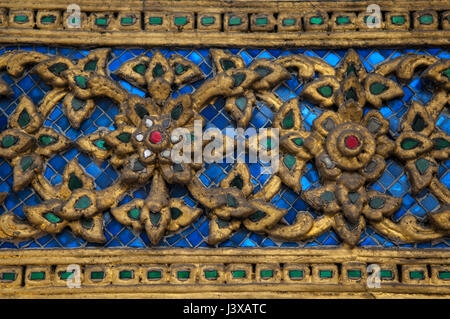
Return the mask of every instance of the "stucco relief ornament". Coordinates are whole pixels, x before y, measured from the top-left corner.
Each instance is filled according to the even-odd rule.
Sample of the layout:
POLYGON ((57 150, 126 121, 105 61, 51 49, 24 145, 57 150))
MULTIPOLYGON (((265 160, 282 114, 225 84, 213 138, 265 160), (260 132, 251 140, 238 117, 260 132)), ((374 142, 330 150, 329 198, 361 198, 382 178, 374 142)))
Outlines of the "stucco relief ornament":
MULTIPOLYGON (((24 206, 23 210, 28 219, 22 220, 9 211, 0 217, 0 237, 12 240, 23 240, 46 233, 58 234, 66 226, 70 227, 74 233, 92 242, 104 242, 102 212, 114 204, 117 196, 127 190, 119 182, 102 191, 94 190, 92 180, 85 175, 81 167, 74 160, 66 166, 62 185, 52 186, 42 174, 43 162, 50 157, 74 145, 71 141, 50 127, 43 127, 44 120, 51 112, 56 104, 64 98, 63 105, 69 120, 76 127, 88 116, 93 109, 94 104, 91 98, 99 96, 107 96, 120 103, 126 94, 118 89, 119 94, 109 94, 113 91, 102 89, 102 84, 89 96, 82 97, 75 94, 70 85, 70 72, 82 72, 88 77, 96 79, 100 83, 115 87, 106 77, 105 68, 109 49, 92 50, 86 57, 75 62, 63 57, 50 56, 37 52, 13 51, 1 56, 0 68, 5 68, 12 77, 20 77, 27 67, 33 67, 32 72, 36 73, 44 82, 52 87, 38 107, 26 96, 22 96, 19 103, 9 121, 9 128, 0 135, 1 146, 0 155, 9 160, 14 168, 14 191, 19 191, 30 184, 41 195, 43 202, 36 206, 24 206), (116 195, 105 197, 105 193, 116 195)), ((81 86, 86 85, 85 77, 72 79, 81 86)))

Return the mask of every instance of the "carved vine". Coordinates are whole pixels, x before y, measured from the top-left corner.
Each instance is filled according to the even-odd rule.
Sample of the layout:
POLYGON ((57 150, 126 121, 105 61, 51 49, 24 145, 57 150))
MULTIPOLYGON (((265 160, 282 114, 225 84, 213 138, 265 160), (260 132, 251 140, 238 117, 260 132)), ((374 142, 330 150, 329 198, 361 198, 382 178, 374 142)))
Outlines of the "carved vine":
MULTIPOLYGON (((333 228, 345 244, 355 246, 367 224, 391 240, 408 243, 426 241, 448 236, 450 232, 449 189, 436 178, 439 162, 449 158, 449 136, 437 128, 436 122, 443 108, 448 106, 450 85, 450 61, 430 56, 409 54, 387 61, 368 73, 356 52, 350 49, 336 68, 317 58, 299 54, 284 56, 273 60, 257 59, 247 67, 241 57, 222 50, 210 50, 215 75, 201 84, 192 94, 177 94, 177 87, 197 81, 204 76, 199 66, 179 55, 165 56, 157 51, 151 57, 141 55, 122 64, 115 75, 148 92, 147 97, 130 94, 108 75, 106 68, 110 49, 97 49, 78 61, 36 52, 14 51, 0 55, 0 69, 15 77, 21 76, 29 66, 43 82, 52 87, 40 105, 36 105, 24 94, 9 120, 9 128, 0 133, 0 156, 8 160, 13 167, 15 193, 31 185, 44 201, 34 206, 24 206, 25 220, 18 219, 11 211, 0 215, 0 238, 4 240, 24 240, 48 233, 55 234, 68 227, 76 234, 91 242, 104 242, 103 212, 108 211, 121 223, 137 231, 146 231, 151 242, 156 246, 163 236, 189 225, 205 211, 210 219, 208 244, 217 244, 229 238, 240 227, 286 241, 309 240, 333 228), (199 112, 218 97, 225 97, 225 109, 240 127, 246 128, 258 103, 265 103, 275 112, 272 127, 280 130, 280 167, 260 191, 254 193, 249 169, 246 164, 236 164, 217 188, 207 189, 196 176, 204 164, 172 162, 169 151, 185 138, 190 138, 193 148, 203 148, 204 144, 195 140, 194 134, 180 138, 171 133, 182 126, 193 132, 195 119, 206 125, 199 112), (396 223, 389 217, 401 207, 402 199, 368 189, 369 185, 380 177, 386 166, 386 158, 394 158, 403 162, 411 185, 411 194, 417 194, 427 187, 439 199, 442 208, 436 212, 427 212, 428 222, 422 223, 412 216, 406 216, 396 223), (95 190, 94 183, 74 158, 66 167, 61 185, 52 186, 41 172, 47 158, 71 147, 75 147, 100 162, 108 159, 120 174, 118 180, 107 189, 95 190), (45 119, 60 101, 71 126, 78 128, 93 112, 97 97, 108 97, 119 106, 120 112, 114 119, 115 129, 100 129, 73 142, 63 135, 44 125, 45 119), (420 77, 434 84, 433 98, 424 106, 414 100, 404 115, 400 134, 394 138, 389 133, 389 123, 378 110, 388 101, 402 97, 404 92, 392 76, 403 82, 409 82, 415 73, 422 69, 420 77), (315 218, 307 212, 299 212, 291 225, 282 222, 287 211, 270 203, 283 184, 299 194, 319 216, 315 218), (282 102, 271 90, 290 77, 293 72, 305 84, 298 98, 282 102), (323 111, 314 122, 311 132, 304 129, 299 107, 299 98, 321 107, 323 111), (320 175, 320 187, 302 192, 301 180, 308 161, 315 165, 320 175), (170 197, 168 184, 183 184, 201 206, 190 206, 182 199, 170 197), (149 183, 152 187, 146 199, 138 198, 119 206, 120 201, 126 192, 149 183), (372 108, 364 113, 364 107, 372 108)), ((12 90, 3 80, 0 84, 0 95, 10 95, 12 90)), ((222 136, 224 143, 236 143, 227 136, 222 136)), ((270 143, 265 139, 265 147, 270 153, 270 143)))

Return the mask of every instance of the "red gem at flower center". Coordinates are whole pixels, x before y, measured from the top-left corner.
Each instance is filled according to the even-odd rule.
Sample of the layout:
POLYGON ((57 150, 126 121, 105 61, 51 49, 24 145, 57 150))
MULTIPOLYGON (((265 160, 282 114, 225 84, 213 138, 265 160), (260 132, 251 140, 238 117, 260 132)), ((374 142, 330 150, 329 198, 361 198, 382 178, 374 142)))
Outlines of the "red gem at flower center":
POLYGON ((351 135, 345 138, 345 146, 350 149, 354 149, 360 145, 359 140, 353 135, 351 135))
POLYGON ((150 135, 150 141, 155 144, 159 143, 162 139, 162 136, 160 132, 158 131, 153 131, 150 135))

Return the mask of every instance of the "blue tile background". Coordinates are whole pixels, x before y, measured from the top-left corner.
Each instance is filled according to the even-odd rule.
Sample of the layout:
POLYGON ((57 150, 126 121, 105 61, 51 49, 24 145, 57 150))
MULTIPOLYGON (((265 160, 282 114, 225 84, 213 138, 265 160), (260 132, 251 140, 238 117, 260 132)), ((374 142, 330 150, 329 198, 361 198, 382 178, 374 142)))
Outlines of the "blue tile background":
MULTIPOLYGON (((151 247, 150 243, 145 232, 136 233, 120 224, 108 213, 104 213, 106 244, 91 244, 74 236, 68 229, 57 235, 48 235, 40 238, 19 243, 4 242, 0 241, 0 248, 123 247, 151 247)), ((435 197, 426 190, 414 198, 409 194, 409 184, 403 168, 398 162, 389 160, 384 174, 370 188, 404 199, 402 208, 392 217, 397 221, 407 214, 414 215, 422 221, 426 211, 433 211, 439 209, 439 204, 435 197)), ((109 99, 97 99, 95 110, 90 118, 84 122, 78 130, 71 127, 63 113, 60 105, 54 108, 44 125, 49 126, 64 134, 72 140, 95 131, 100 127, 114 128, 113 121, 114 115, 118 113, 118 108, 109 99)), ((106 188, 116 180, 118 174, 107 160, 98 166, 87 156, 72 149, 50 159, 44 171, 46 177, 54 186, 62 181, 61 175, 68 161, 76 157, 87 173, 94 178, 97 190, 106 188)), ((37 105, 50 88, 39 81, 38 77, 27 72, 21 78, 15 79, 6 74, 1 75, 3 79, 11 85, 14 92, 13 98, 0 98, 0 130, 7 129, 8 117, 14 110, 21 95, 26 93, 37 105)), ((327 247, 339 245, 338 237, 332 230, 317 238, 306 242, 290 243, 277 242, 269 238, 241 229, 219 247, 327 247)), ((431 97, 431 86, 427 83, 422 83, 417 75, 407 86, 402 84, 405 94, 404 98, 391 101, 381 109, 382 114, 390 121, 390 133, 394 136, 398 135, 399 123, 411 100, 416 99, 424 103, 428 102, 431 97)), ((12 193, 12 167, 4 160, 0 158, 0 191, 9 193, 5 201, 0 207, 0 215, 8 210, 23 218, 22 204, 32 205, 39 203, 40 199, 31 187, 16 193, 12 193)), ((258 58, 274 58, 286 55, 300 53, 321 58, 334 66, 344 57, 346 50, 300 50, 230 49, 232 53, 240 55, 247 64, 258 58)), ((158 246, 165 247, 209 247, 205 241, 208 234, 208 219, 202 215, 196 222, 177 233, 164 237, 158 246)), ((367 71, 371 71, 376 64, 409 52, 433 55, 442 58, 450 58, 450 51, 434 48, 421 50, 365 49, 357 50, 367 71)), ((397 245, 377 234, 369 227, 361 236, 359 246, 370 247, 387 247, 450 248, 450 239, 443 239, 430 243, 407 245, 397 245)), ((284 186, 272 201, 276 206, 288 209, 288 213, 284 218, 289 224, 293 221, 297 212, 301 210, 311 210, 299 196, 284 186)), ((229 115, 224 111, 224 99, 217 99, 214 103, 204 108, 200 113, 208 122, 207 127, 217 127, 222 130, 236 125, 229 115)), ((207 78, 212 77, 212 66, 208 49, 180 49, 176 50, 160 49, 167 56, 176 53, 186 57, 200 66, 207 78)), ((61 48, 16 46, 0 47, 0 55, 6 50, 22 49, 66 56, 72 59, 78 59, 87 55, 89 51, 70 48, 61 48)), ((224 178, 233 165, 229 164, 214 163, 206 166, 200 177, 204 184, 209 187, 214 187, 224 178)), ((107 69, 112 73, 124 62, 142 53, 151 56, 155 50, 129 49, 113 49, 107 69)), ((302 90, 303 84, 294 77, 277 86, 273 91, 283 100, 295 97, 302 90)), ((274 113, 266 106, 259 103, 253 114, 250 126, 257 128, 270 126, 274 113)), ((302 102, 300 106, 305 128, 310 131, 314 119, 321 114, 321 110, 306 102, 302 102)), ((256 193, 268 179, 268 175, 259 173, 263 163, 249 164, 256 193)), ((318 187, 318 174, 311 164, 307 164, 308 169, 302 180, 303 190, 318 187)), ((182 197, 191 206, 197 205, 183 186, 173 185, 170 189, 172 197, 182 197)), ((450 185, 450 161, 445 161, 440 165, 438 176, 446 185, 450 185)), ((122 203, 129 201, 134 197, 145 198, 150 190, 148 186, 127 194, 122 203)), ((448 114, 442 114, 438 120, 438 127, 450 134, 450 119, 448 114)), ((116 80, 131 93, 145 96, 145 92, 111 75, 116 80)), ((191 92, 202 83, 198 82, 181 88, 173 96, 191 92)))

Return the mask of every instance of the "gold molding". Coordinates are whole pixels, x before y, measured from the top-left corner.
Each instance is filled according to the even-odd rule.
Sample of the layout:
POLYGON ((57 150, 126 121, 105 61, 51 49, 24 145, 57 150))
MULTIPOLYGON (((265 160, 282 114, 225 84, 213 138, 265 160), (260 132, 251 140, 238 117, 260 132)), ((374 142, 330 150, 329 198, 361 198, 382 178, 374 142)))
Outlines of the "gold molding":
POLYGON ((216 1, 125 1, 115 1, 85 0, 77 1, 81 11, 82 25, 80 29, 67 27, 67 6, 74 1, 69 0, 49 1, 24 0, 19 3, 0 0, 0 43, 46 43, 56 45, 102 46, 208 46, 321 47, 333 48, 340 47, 365 47, 381 45, 388 46, 424 45, 431 46, 448 46, 450 35, 450 4, 445 0, 425 1, 361 1, 353 2, 345 1, 307 2, 279 0, 246 1, 240 0, 231 2, 221 1, 219 7, 216 1), (384 17, 380 28, 371 29, 366 26, 363 19, 370 4, 378 4, 384 17), (404 14, 405 19, 402 26, 392 24, 387 20, 394 12, 404 14), (349 22, 345 25, 337 25, 335 12, 349 13, 349 22), (319 25, 310 25, 306 18, 311 18, 311 14, 323 15, 326 19, 319 25), (45 15, 55 14, 54 22, 44 24, 37 20, 45 15), (433 17, 432 23, 420 24, 418 18, 422 13, 433 17), (129 12, 135 19, 132 25, 122 24, 121 19, 129 12), (229 24, 229 15, 235 15, 242 19, 238 26, 229 24), (160 13, 161 22, 150 26, 149 17, 160 13), (17 22, 14 17, 18 13, 29 17, 25 21, 17 22), (104 25, 96 25, 96 18, 107 16, 104 25), (292 28, 284 26, 284 19, 288 19, 295 24, 292 28), (178 17, 186 17, 186 21, 179 24, 174 21, 178 17), (205 17, 211 18, 209 25, 203 25, 201 21, 205 17), (258 25, 256 17, 265 19, 265 25, 258 25), (415 16, 412 22, 409 16, 415 16))
POLYGON ((450 272, 450 251, 445 250, 379 249, 241 249, 181 249, 72 249, 5 251, 0 251, 0 272, 10 269, 15 269, 19 275, 16 279, 22 282, 7 286, 1 281, 0 298, 52 298, 184 298, 188 292, 190 298, 301 298, 305 297, 326 298, 448 298, 450 294, 450 280, 438 278, 439 272, 450 272), (57 278, 55 269, 61 269, 70 264, 80 264, 84 278, 80 288, 70 288, 63 285, 64 281, 57 278), (382 270, 386 269, 392 271, 393 278, 389 280, 382 279, 380 288, 368 288, 366 284, 367 273, 365 268, 370 264, 379 264, 382 270), (106 283, 87 281, 85 269, 105 270, 106 283), (230 281, 230 270, 245 269, 251 273, 241 281, 230 281), (160 282, 151 282, 145 278, 146 270, 162 269, 160 282), (305 277, 297 281, 288 279, 288 270, 299 269, 304 270, 305 277), (203 270, 217 270, 219 282, 209 281, 203 277, 203 270), (46 278, 33 282, 28 278, 32 270, 46 273, 46 278), (344 270, 359 269, 362 273, 360 279, 354 280, 348 277, 344 270), (121 270, 135 272, 129 282, 118 277, 121 270), (320 278, 317 271, 334 269, 333 278, 320 278), (409 279, 408 271, 424 271, 423 279, 409 279), (187 280, 176 278, 177 271, 190 271, 191 276, 187 280), (270 270, 272 275, 269 279, 260 276, 259 270, 270 270), (21 278, 24 270, 25 277, 21 278))

